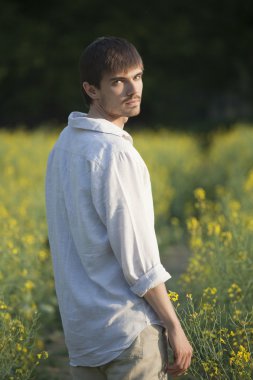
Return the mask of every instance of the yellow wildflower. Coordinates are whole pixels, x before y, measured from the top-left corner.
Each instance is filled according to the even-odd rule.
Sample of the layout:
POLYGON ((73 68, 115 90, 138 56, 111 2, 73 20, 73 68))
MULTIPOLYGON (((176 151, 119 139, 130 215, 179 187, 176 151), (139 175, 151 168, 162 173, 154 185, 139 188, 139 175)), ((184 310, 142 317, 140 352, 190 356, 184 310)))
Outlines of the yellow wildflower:
POLYGON ((190 241, 192 249, 193 248, 201 248, 203 246, 203 242, 201 238, 199 237, 193 237, 190 241))
POLYGON ((34 244, 35 240, 35 237, 32 235, 30 234, 28 234, 24 236, 22 240, 27 244, 30 245, 34 244))
POLYGON ((26 284, 24 285, 26 290, 32 290, 35 286, 34 282, 30 281, 32 280, 28 280, 24 283, 26 284))
POLYGON ((239 211, 241 207, 240 201, 239 203, 237 200, 232 200, 229 202, 229 206, 232 212, 233 211, 239 211))
POLYGON ((16 350, 18 351, 22 351, 22 347, 21 344, 17 343, 16 346, 16 350))
POLYGON ((170 299, 174 302, 178 301, 179 297, 179 295, 175 292, 169 290, 168 295, 170 299))
POLYGON ((41 262, 43 262, 47 260, 48 256, 48 252, 44 250, 40 250, 38 254, 38 256, 41 262))
POLYGON ((244 183, 244 189, 247 193, 248 192, 253 190, 253 168, 249 173, 249 174, 245 182, 244 183))
POLYGON ((194 194, 195 198, 199 201, 204 201, 206 196, 205 191, 204 189, 199 187, 200 188, 196 188, 194 191, 194 194))
POLYGON ((7 309, 7 305, 2 301, 0 299, 0 310, 6 310, 7 309))
POLYGON ((207 226, 208 231, 207 232, 209 236, 214 235, 219 236, 221 232, 221 228, 220 224, 219 224, 215 222, 209 222, 207 226))
POLYGON ((203 292, 204 296, 213 295, 217 294, 217 288, 213 287, 211 287, 213 288, 209 287, 205 289, 204 290, 203 292))
POLYGON ((238 301, 241 299, 242 295, 242 291, 240 287, 235 283, 233 283, 228 290, 228 297, 229 295, 230 299, 232 299, 237 302, 238 301))
POLYGON ((222 232, 221 236, 223 240, 225 246, 226 246, 231 242, 233 237, 231 232, 229 231, 224 231, 226 232, 222 232))
POLYGON ((188 230, 192 232, 197 230, 199 227, 199 220, 198 222, 197 218, 193 217, 187 220, 187 226, 188 230))
POLYGON ((245 363, 247 363, 250 361, 251 357, 251 356, 250 352, 247 351, 244 346, 240 345, 239 348, 240 349, 236 352, 233 350, 232 350, 230 359, 229 360, 230 365, 232 365, 234 364, 238 366, 243 368, 245 363))
POLYGON ((37 354, 37 356, 38 359, 44 359, 44 360, 48 358, 48 356, 49 356, 47 351, 43 351, 37 354))

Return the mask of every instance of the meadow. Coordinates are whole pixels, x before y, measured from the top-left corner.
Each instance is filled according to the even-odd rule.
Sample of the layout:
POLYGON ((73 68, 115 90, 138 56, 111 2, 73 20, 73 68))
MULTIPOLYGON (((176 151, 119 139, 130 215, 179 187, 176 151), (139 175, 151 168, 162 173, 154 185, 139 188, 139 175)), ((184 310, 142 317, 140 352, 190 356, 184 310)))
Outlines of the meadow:
MULTIPOLYGON (((162 259, 169 271, 170 247, 179 244, 187 246, 190 252, 187 269, 177 282, 173 281, 167 283, 168 295, 172 300, 194 349, 193 364, 184 379, 240 379, 245 380, 253 378, 253 316, 252 305, 253 283, 253 127, 246 125, 235 125, 230 131, 211 133, 205 141, 191 134, 170 132, 163 130, 156 132, 146 131, 133 134, 134 143, 146 162, 149 169, 152 181, 157 236, 162 259)), ((2 130, 0 134, 0 168, 1 172, 0 197, 1 240, 0 245, 0 379, 5 380, 23 380, 43 378, 43 363, 49 360, 46 344, 48 334, 61 328, 54 288, 51 260, 48 244, 45 214, 44 183, 47 156, 57 137, 57 133, 41 128, 33 132, 20 130, 13 133, 2 130)), ((180 253, 177 260, 181 260, 180 253)))

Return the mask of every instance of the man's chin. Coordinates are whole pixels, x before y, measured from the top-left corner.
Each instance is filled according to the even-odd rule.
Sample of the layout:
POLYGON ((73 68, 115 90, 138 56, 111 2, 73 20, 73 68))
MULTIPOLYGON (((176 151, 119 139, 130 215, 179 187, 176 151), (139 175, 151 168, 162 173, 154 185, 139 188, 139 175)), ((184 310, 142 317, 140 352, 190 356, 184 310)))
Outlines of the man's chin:
POLYGON ((139 115, 141 110, 140 111, 140 107, 135 107, 137 108, 134 108, 128 111, 125 116, 127 117, 131 117, 139 115))

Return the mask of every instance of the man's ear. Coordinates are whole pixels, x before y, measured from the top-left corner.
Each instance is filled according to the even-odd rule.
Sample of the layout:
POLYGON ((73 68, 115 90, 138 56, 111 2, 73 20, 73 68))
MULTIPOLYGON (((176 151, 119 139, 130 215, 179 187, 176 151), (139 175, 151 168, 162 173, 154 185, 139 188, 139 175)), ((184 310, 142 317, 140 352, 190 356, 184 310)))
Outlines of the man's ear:
POLYGON ((83 88, 84 90, 87 94, 92 100, 98 99, 98 89, 93 85, 91 85, 87 82, 83 82, 83 88))

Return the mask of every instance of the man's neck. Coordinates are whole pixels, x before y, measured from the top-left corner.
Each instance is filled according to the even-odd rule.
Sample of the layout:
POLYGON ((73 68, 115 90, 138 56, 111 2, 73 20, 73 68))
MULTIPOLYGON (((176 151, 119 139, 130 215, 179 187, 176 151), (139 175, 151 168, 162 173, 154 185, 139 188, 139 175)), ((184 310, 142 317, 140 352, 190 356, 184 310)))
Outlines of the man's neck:
POLYGON ((120 116, 111 114, 107 112, 101 107, 96 107, 91 105, 89 111, 87 115, 87 117, 91 118, 95 118, 95 119, 99 118, 107 120, 119 127, 123 129, 126 122, 128 121, 128 117, 120 116))

